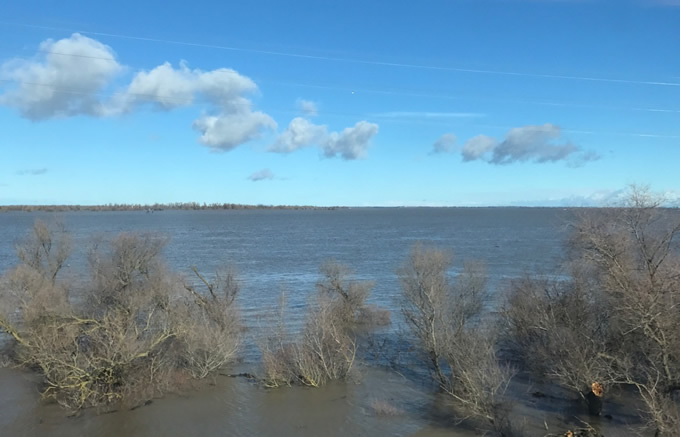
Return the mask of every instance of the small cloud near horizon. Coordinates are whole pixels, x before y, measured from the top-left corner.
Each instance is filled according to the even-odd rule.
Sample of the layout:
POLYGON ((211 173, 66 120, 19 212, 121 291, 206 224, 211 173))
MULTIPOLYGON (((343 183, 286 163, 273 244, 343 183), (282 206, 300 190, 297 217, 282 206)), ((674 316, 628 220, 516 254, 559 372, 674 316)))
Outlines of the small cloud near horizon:
POLYGON ((17 171, 16 174, 21 176, 25 175, 29 175, 33 176, 42 175, 46 174, 48 172, 48 168, 40 168, 36 169, 26 169, 17 171))
POLYGON ((256 182, 266 180, 273 180, 275 177, 274 173, 269 169, 268 168, 264 168, 251 174, 247 179, 253 182, 256 182))

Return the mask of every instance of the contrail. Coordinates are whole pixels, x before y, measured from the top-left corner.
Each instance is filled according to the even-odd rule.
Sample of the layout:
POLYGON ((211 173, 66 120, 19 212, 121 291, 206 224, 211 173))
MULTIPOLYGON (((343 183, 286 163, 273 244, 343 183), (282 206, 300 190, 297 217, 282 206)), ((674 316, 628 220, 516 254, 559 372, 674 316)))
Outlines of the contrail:
POLYGON ((257 83, 266 83, 294 87, 315 88, 342 91, 348 92, 353 91, 360 93, 388 95, 439 99, 450 100, 459 100, 504 103, 512 103, 530 105, 564 107, 570 107, 594 109, 615 110, 624 110, 644 112, 667 113, 680 113, 680 109, 643 107, 635 107, 611 105, 599 105, 553 101, 538 100, 507 99, 465 96, 437 93, 427 93, 419 92, 403 89, 384 90, 373 88, 352 88, 348 86, 338 86, 307 83, 277 81, 264 78, 257 78, 257 83))
POLYGON ((637 80, 594 77, 520 72, 452 67, 437 66, 421 64, 364 60, 349 58, 329 56, 309 55, 287 52, 256 49, 251 49, 240 47, 209 44, 138 36, 113 33, 69 29, 65 28, 0 21, 0 24, 21 26, 31 28, 69 32, 77 32, 82 34, 134 40, 205 48, 285 57, 347 63, 415 69, 493 75, 580 81, 643 85, 680 87, 680 82, 637 80))

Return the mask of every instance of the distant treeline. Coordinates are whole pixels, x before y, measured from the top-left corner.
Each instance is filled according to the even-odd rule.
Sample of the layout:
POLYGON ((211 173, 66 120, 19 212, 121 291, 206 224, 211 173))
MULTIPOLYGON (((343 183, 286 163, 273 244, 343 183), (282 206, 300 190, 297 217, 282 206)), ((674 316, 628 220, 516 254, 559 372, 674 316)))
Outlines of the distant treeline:
POLYGON ((168 210, 239 210, 262 209, 291 210, 331 210, 343 208, 335 206, 324 207, 297 205, 251 205, 228 203, 199 203, 195 202, 181 203, 157 203, 149 205, 141 204, 117 204, 95 205, 0 205, 0 212, 17 211, 31 212, 36 211, 58 212, 75 211, 147 211, 145 212, 168 210))

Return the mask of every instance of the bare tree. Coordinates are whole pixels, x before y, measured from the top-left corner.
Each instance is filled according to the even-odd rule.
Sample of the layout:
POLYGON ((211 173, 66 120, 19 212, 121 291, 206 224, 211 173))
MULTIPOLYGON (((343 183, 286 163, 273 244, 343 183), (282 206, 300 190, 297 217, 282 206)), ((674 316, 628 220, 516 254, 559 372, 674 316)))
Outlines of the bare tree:
POLYGON ((568 279, 525 278, 514 282, 502 313, 508 336, 516 351, 533 369, 580 393, 589 403, 589 410, 597 414, 601 406, 602 389, 595 393, 590 387, 614 384, 627 384, 636 387, 647 408, 645 414, 659 435, 678 435, 678 403, 673 394, 680 388, 680 257, 676 239, 680 224, 676 211, 662 208, 663 199, 652 195, 647 188, 631 187, 624 203, 614 208, 583 210, 573 225, 568 244, 571 273, 568 279))
POLYGON ((355 325, 362 316, 362 311, 366 308, 365 301, 373 285, 371 282, 363 281, 351 281, 348 279, 352 272, 347 266, 331 260, 323 263, 320 269, 323 279, 316 283, 317 290, 320 296, 326 296, 339 307, 335 311, 344 321, 347 326, 355 325))
POLYGON ((19 343, 26 342, 20 335, 20 331, 29 327, 33 323, 51 315, 69 311, 68 285, 57 283, 57 278, 70 253, 70 239, 61 224, 51 227, 41 221, 37 220, 26 238, 16 246, 17 256, 21 262, 0 279, 0 328, 7 332, 19 343))
POLYGON ((178 337, 182 340, 183 353, 186 367, 194 378, 201 379, 220 370, 235 359, 240 343, 240 320, 235 300, 240 290, 238 279, 234 270, 228 269, 222 272, 216 272, 214 281, 210 281, 200 274, 197 268, 193 267, 193 271, 208 293, 200 293, 191 285, 185 282, 184 287, 195 301, 184 302, 175 310, 179 317, 178 324, 184 328, 178 337))
POLYGON ((263 357, 264 375, 265 385, 272 387, 295 384, 318 387, 332 380, 346 379, 353 368, 357 351, 357 326, 365 307, 364 302, 372 285, 368 283, 348 280, 349 268, 331 261, 323 264, 321 270, 323 277, 317 284, 317 293, 309 303, 309 309, 303 329, 297 338, 289 338, 285 321, 285 299, 281 300, 279 315, 279 330, 260 345, 263 357))
POLYGON ((452 258, 450 254, 444 251, 436 249, 428 249, 419 244, 411 250, 408 262, 400 269, 398 273, 402 286, 403 293, 402 312, 412 332, 427 355, 439 385, 448 386, 448 379, 443 369, 442 357, 443 353, 443 337, 447 327, 452 290, 447 274, 452 258))
POLYGON ((680 255, 676 239, 680 226, 676 211, 663 208, 664 198, 653 195, 648 188, 633 186, 630 190, 625 202, 616 209, 591 211, 575 224, 571 243, 574 256, 590 267, 590 273, 597 278, 597 285, 608 301, 612 312, 611 332, 616 339, 617 349, 608 354, 614 376, 624 383, 630 383, 637 387, 647 406, 648 415, 654 421, 658 435, 673 435, 677 431, 676 416, 667 412, 677 408, 677 402, 673 400, 673 393, 680 388, 680 266, 680 255))
POLYGON ((27 238, 16 246, 17 255, 20 261, 26 266, 32 269, 48 280, 54 285, 58 275, 71 253, 71 240, 69 235, 66 231, 63 223, 57 222, 51 227, 46 223, 40 220, 36 220, 33 226, 32 231, 27 238))
POLYGON ((610 368, 604 355, 609 349, 609 310, 598 298, 593 288, 579 280, 576 274, 573 279, 565 280, 525 276, 512 282, 501 315, 506 330, 505 337, 517 357, 521 358, 525 365, 539 375, 554 378, 564 386, 573 390, 585 399, 593 382, 612 383, 610 368))
POLYGON ((502 398, 514 373, 512 369, 499 363, 495 349, 495 334, 482 324, 480 317, 486 290, 486 277, 484 267, 478 263, 466 263, 463 271, 452 284, 449 278, 452 256, 447 252, 434 248, 428 248, 418 244, 412 249, 408 260, 398 272, 403 291, 402 312, 415 338, 417 345, 426 355, 435 379, 443 391, 455 398, 466 415, 487 420, 500 435, 513 435, 512 425, 509 420, 508 407, 502 398))

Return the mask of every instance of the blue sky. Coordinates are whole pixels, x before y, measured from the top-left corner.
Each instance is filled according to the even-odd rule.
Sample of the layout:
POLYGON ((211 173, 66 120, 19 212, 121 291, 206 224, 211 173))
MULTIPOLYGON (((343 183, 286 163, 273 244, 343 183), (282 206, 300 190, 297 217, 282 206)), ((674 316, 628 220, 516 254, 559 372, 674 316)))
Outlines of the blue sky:
POLYGON ((324 1, 172 2, 123 0, 84 8, 82 2, 2 2, 0 12, 0 204, 207 202, 373 206, 416 205, 584 205, 606 201, 630 183, 644 184, 675 197, 680 191, 680 0, 524 0, 324 1))

